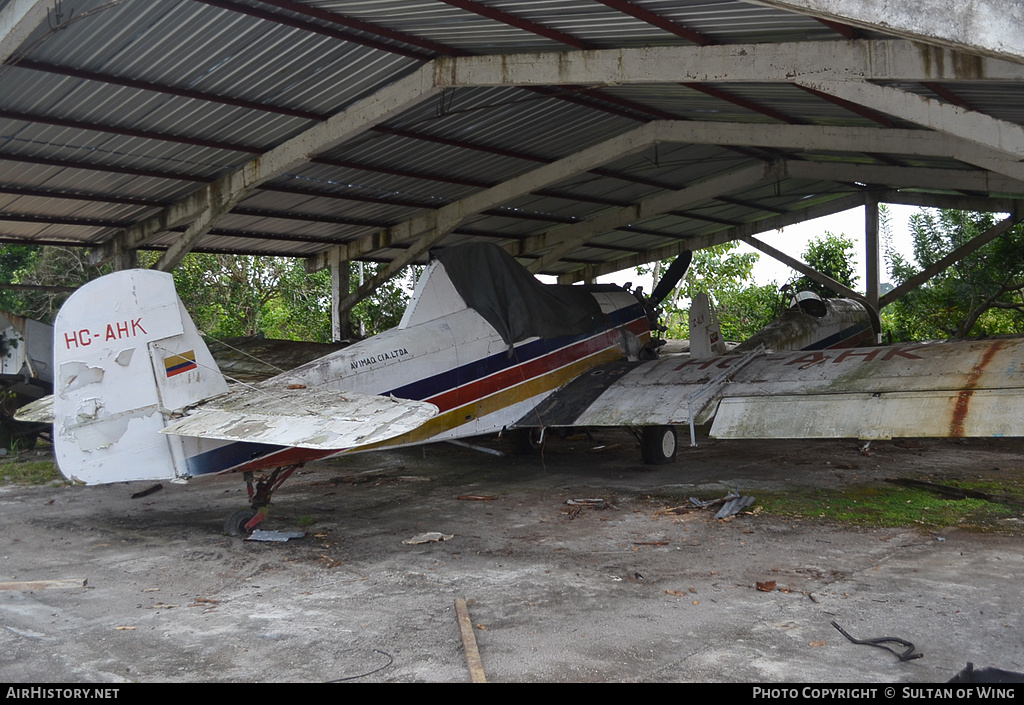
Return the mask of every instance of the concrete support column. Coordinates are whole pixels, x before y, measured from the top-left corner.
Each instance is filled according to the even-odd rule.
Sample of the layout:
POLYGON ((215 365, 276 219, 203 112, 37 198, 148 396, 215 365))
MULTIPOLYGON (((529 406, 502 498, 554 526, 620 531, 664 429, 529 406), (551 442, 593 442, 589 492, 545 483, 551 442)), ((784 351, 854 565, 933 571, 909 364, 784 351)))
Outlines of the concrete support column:
POLYGON ((349 309, 341 310, 340 303, 349 295, 350 285, 350 271, 349 262, 341 260, 339 248, 333 248, 330 257, 332 303, 332 338, 335 342, 352 338, 351 318, 349 309))
POLYGON ((879 311, 880 268, 879 215, 877 199, 870 197, 865 201, 865 252, 866 274, 866 299, 874 311, 879 311))
POLYGON ((114 268, 119 271, 138 268, 138 250, 135 249, 121 250, 114 258, 114 268))

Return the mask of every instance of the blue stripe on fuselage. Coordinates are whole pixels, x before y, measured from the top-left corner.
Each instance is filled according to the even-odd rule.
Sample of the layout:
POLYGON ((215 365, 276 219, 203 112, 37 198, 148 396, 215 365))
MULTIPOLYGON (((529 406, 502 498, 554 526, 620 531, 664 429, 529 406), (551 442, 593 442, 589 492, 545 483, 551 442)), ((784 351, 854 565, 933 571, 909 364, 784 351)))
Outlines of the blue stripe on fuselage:
POLYGON ((595 329, 583 334, 547 339, 540 339, 515 347, 513 355, 507 350, 382 393, 400 398, 423 401, 512 367, 520 365, 623 325, 645 315, 642 306, 638 304, 606 313, 607 327, 595 329))
POLYGON ((186 466, 190 475, 194 476, 217 473, 222 471, 281 449, 283 446, 238 441, 218 447, 186 458, 186 466))
POLYGON ((842 341, 853 337, 865 331, 869 327, 864 324, 856 324, 826 338, 818 341, 811 345, 802 348, 802 350, 819 350, 826 349, 842 341))
MULTIPOLYGON (((400 398, 421 401, 548 354, 626 324, 645 315, 643 308, 639 303, 606 314, 606 326, 583 334, 550 339, 539 339, 514 348, 512 356, 507 350, 382 393, 400 398)), ((195 476, 220 472, 286 447, 284 446, 244 442, 235 442, 186 458, 186 466, 190 474, 195 476)))

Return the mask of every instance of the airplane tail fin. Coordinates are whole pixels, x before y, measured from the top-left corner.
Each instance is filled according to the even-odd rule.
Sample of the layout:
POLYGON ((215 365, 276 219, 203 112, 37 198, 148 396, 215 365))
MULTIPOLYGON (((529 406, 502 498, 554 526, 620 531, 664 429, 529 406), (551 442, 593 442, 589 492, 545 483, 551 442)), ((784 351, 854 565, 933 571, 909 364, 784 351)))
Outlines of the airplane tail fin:
POLYGON ((227 384, 176 293, 171 274, 150 270, 125 270, 108 275, 84 285, 69 298, 56 317, 54 335, 54 445, 59 468, 70 479, 88 484, 136 480, 172 479, 189 474, 185 470, 186 438, 159 433, 175 410, 227 391, 227 384))
POLYGON ((699 291, 692 299, 689 317, 690 353, 691 358, 698 358, 725 355, 726 347, 714 309, 707 294, 699 291))

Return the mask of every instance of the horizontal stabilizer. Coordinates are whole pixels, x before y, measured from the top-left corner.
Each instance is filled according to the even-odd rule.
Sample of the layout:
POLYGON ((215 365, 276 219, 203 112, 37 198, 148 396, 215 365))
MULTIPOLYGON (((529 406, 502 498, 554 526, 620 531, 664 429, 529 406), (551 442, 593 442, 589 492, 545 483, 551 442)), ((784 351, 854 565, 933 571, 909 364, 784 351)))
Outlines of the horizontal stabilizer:
POLYGON ((14 415, 14 419, 19 422, 53 424, 55 419, 54 412, 54 396, 51 394, 40 398, 33 402, 19 408, 14 415))
POLYGON ((243 391, 234 391, 207 401, 184 417, 163 429, 161 433, 199 438, 238 441, 326 450, 349 449, 382 441, 408 432, 420 426, 438 413, 437 407, 428 403, 367 394, 298 388, 282 389, 251 388, 243 391))

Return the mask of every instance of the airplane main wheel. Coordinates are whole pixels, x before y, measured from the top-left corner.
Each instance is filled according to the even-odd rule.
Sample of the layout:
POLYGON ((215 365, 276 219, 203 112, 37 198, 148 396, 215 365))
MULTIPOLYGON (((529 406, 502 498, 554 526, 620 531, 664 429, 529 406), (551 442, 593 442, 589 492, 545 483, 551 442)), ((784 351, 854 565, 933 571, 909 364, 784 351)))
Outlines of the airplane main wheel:
POLYGON ((674 426, 649 426, 642 429, 641 438, 641 449, 644 462, 651 465, 667 464, 674 462, 677 452, 677 436, 674 426))
POLYGON ((245 528, 247 523, 257 514, 256 510, 249 507, 237 509, 229 515, 225 521, 224 526, 224 534, 231 536, 248 536, 252 533, 245 528))

